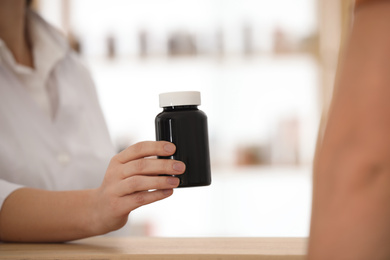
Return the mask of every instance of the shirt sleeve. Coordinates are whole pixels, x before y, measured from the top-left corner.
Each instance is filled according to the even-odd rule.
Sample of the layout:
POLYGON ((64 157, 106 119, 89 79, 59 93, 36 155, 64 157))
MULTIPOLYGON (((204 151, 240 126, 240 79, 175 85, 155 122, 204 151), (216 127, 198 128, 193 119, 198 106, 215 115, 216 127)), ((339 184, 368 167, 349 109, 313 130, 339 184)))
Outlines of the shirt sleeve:
POLYGON ((18 189, 24 187, 21 185, 17 184, 5 181, 5 180, 0 179, 0 209, 1 209, 4 202, 7 197, 13 192, 18 189))

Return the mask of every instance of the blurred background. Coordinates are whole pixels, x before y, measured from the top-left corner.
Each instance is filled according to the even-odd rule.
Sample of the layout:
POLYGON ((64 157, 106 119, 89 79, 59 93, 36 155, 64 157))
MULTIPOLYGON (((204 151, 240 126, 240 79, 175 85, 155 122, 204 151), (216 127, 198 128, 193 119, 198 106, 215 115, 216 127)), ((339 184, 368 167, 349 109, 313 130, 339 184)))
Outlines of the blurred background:
POLYGON ((349 1, 329 0, 125 0, 35 0, 32 5, 40 14, 65 34, 92 73, 112 140, 118 151, 134 143, 145 140, 155 140, 154 119, 161 110, 158 104, 158 94, 163 92, 192 90, 201 91, 202 104, 199 108, 208 115, 213 181, 210 187, 177 189, 171 198, 136 210, 130 216, 130 225, 127 235, 191 237, 202 236, 302 236, 308 236, 310 222, 312 165, 317 135, 320 129, 321 116, 329 105, 336 68, 339 47, 348 24, 351 7, 349 1))

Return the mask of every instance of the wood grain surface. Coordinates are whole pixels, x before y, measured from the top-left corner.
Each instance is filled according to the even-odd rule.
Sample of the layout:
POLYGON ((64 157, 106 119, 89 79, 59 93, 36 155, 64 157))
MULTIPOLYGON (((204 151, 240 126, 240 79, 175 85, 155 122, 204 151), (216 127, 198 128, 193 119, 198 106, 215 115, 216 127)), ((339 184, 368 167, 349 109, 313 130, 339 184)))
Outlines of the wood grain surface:
POLYGON ((7 243, 0 243, 0 259, 54 259, 58 260, 67 259, 92 260, 125 259, 138 260, 153 259, 180 259, 185 260, 228 259, 247 260, 245 259, 274 260, 284 259, 293 260, 304 259, 306 249, 307 239, 303 238, 168 238, 146 237, 128 237, 124 238, 104 237, 95 237, 67 243, 45 244, 29 244, 7 243))

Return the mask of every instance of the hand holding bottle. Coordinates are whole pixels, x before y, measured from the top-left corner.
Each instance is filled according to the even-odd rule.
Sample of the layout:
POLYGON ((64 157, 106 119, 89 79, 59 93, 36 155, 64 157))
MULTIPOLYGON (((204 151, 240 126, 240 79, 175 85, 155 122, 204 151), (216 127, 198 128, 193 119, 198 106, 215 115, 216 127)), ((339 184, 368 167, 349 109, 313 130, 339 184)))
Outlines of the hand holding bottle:
POLYGON ((161 174, 172 175, 181 175, 184 171, 186 166, 182 162, 170 159, 165 159, 149 158, 152 156, 167 156, 172 155, 175 151, 175 145, 171 143, 163 141, 146 141, 131 146, 121 152, 112 158, 101 186, 94 192, 96 207, 94 219, 96 221, 97 233, 105 233, 120 228, 127 222, 128 214, 133 210, 141 206, 169 197, 173 193, 173 189, 179 185, 179 179, 171 176, 160 176, 161 174))

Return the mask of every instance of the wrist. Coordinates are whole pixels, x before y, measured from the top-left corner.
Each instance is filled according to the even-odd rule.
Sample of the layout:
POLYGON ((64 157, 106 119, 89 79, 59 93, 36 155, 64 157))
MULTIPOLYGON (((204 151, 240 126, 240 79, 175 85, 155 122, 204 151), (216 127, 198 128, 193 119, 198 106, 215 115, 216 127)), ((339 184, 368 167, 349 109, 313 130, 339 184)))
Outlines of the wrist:
POLYGON ((102 226, 101 215, 99 212, 98 205, 99 207, 98 198, 98 190, 96 189, 92 189, 88 190, 85 190, 85 209, 84 220, 83 220, 86 231, 90 236, 94 236, 104 234, 105 232, 102 226))

